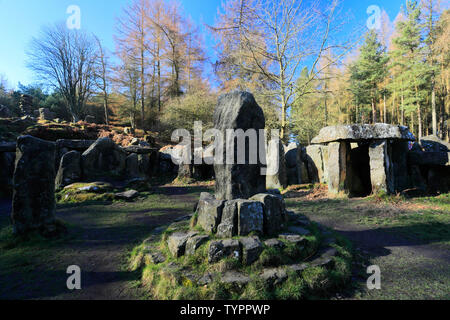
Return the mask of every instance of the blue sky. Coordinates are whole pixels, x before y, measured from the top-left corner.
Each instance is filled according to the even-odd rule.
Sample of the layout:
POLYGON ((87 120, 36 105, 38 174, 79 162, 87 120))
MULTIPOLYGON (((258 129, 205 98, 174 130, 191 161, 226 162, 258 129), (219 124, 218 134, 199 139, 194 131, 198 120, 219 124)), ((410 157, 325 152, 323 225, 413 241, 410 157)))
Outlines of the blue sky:
MULTIPOLYGON (((121 14, 121 9, 131 0, 4 0, 0 0, 0 73, 6 76, 10 86, 16 87, 19 81, 25 85, 34 82, 33 74, 26 68, 26 49, 32 37, 38 35, 40 28, 45 25, 60 21, 65 21, 69 16, 66 12, 69 5, 78 5, 81 10, 81 28, 97 35, 108 49, 113 50, 115 45, 113 39, 115 18, 121 14)), ((371 5, 376 5, 386 10, 391 20, 395 18, 405 0, 343 0, 343 12, 349 12, 355 18, 348 28, 355 25, 364 25, 368 17, 366 10, 371 5)), ((218 8, 221 4, 221 0, 180 0, 185 11, 198 24, 213 24, 218 8)), ((214 61, 213 40, 206 34, 205 36, 208 53, 214 61)))

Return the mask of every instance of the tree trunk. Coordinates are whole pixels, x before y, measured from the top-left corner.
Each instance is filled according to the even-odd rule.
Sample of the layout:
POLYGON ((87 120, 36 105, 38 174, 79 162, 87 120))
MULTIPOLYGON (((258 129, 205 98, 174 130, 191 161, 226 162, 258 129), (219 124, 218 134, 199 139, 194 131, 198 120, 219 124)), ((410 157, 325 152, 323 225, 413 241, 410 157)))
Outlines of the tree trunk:
POLYGON ((417 104, 418 121, 418 135, 419 141, 422 137, 422 120, 421 113, 420 104, 417 104))
POLYGON ((372 98, 372 123, 375 124, 377 120, 376 111, 374 98, 372 98))
POLYGON ((433 85, 432 94, 432 127, 433 131, 432 134, 437 136, 437 119, 436 102, 436 98, 435 89, 433 85))
POLYGON ((405 122, 404 113, 404 97, 402 92, 401 99, 401 125, 403 126, 405 122))
POLYGON ((384 123, 387 123, 386 105, 386 96, 387 95, 383 94, 383 119, 384 123))
POLYGON ((109 125, 109 121, 108 106, 108 99, 106 94, 105 92, 104 103, 104 107, 105 117, 105 121, 106 125, 109 125))

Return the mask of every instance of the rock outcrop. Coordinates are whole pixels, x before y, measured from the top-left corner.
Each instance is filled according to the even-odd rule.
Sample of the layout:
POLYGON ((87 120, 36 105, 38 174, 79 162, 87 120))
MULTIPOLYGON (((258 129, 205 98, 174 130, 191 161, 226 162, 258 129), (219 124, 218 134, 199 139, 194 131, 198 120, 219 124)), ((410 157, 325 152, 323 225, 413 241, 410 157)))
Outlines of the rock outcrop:
POLYGON ((15 233, 20 234, 24 234, 34 230, 38 230, 45 235, 51 235, 56 232, 55 215, 55 171, 54 167, 55 155, 55 143, 46 141, 30 136, 20 136, 17 141, 17 152, 16 165, 13 182, 14 186, 12 212, 11 216, 15 233))
POLYGON ((97 178, 103 178, 107 177, 112 178, 117 178, 122 177, 125 171, 127 153, 113 142, 110 138, 100 138, 85 151, 82 155, 82 160, 83 176, 85 180, 94 180, 97 178))

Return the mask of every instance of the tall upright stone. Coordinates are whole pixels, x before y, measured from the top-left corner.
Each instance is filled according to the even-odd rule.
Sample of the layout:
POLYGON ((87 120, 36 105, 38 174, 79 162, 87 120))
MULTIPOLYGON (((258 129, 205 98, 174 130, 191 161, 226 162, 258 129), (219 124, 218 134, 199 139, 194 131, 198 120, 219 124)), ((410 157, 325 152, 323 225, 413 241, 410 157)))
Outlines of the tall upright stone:
POLYGON ((267 189, 282 189, 286 188, 288 184, 287 177, 287 169, 286 164, 284 147, 281 141, 275 141, 271 140, 268 144, 267 151, 267 157, 268 173, 266 177, 266 185, 267 189))
POLYGON ((13 192, 12 217, 14 232, 18 234, 24 234, 30 231, 38 230, 45 234, 51 234, 56 231, 55 222, 55 169, 54 165, 55 159, 55 143, 46 141, 30 136, 20 136, 17 141, 16 162, 13 181, 14 188, 13 192))
POLYGON ((256 194, 266 192, 266 178, 261 171, 265 161, 261 161, 261 157, 265 157, 265 150, 260 150, 261 147, 265 149, 264 144, 259 141, 265 141, 259 130, 265 128, 265 119, 263 111, 256 102, 252 94, 245 92, 235 91, 222 95, 219 99, 218 104, 214 113, 214 122, 215 128, 221 131, 224 138, 222 142, 223 152, 223 163, 215 163, 214 167, 216 178, 216 199, 221 200, 229 200, 241 198, 246 199, 256 194), (237 133, 240 128, 245 134, 245 163, 238 163, 238 154, 237 149, 238 138, 232 134, 227 135, 227 131, 237 133), (227 161, 227 157, 234 149, 234 154, 233 161, 227 161), (256 163, 251 163, 250 159, 256 155, 256 163), (233 147, 227 148, 227 145, 233 147))
POLYGON ((348 174, 349 176, 348 168, 350 159, 349 157, 350 147, 349 143, 343 142, 333 142, 328 145, 328 153, 329 159, 334 159, 334 161, 330 161, 328 165, 328 184, 329 192, 333 193, 346 192, 348 189, 348 174))
POLYGON ((373 192, 382 191, 389 193, 394 193, 394 185, 393 166, 391 160, 391 152, 389 142, 386 140, 379 140, 373 142, 370 146, 369 150, 370 166, 370 174, 373 192))

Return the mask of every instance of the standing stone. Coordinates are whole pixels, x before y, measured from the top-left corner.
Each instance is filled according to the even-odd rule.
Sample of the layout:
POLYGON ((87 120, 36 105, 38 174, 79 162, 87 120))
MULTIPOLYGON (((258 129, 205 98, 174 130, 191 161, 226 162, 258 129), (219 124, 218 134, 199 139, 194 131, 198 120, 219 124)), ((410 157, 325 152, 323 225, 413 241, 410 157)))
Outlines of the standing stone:
POLYGON ((284 226, 285 220, 284 205, 282 197, 269 194, 259 194, 254 196, 249 200, 260 201, 264 206, 264 234, 270 235, 274 235, 278 233, 284 226))
POLYGON ((238 231, 238 204, 239 200, 231 200, 229 201, 225 201, 224 207, 223 209, 221 222, 217 228, 217 236, 220 238, 230 238, 237 235, 238 231))
POLYGON ((285 155, 287 171, 287 181, 288 185, 303 184, 302 177, 302 169, 303 163, 301 158, 302 156, 302 147, 294 142, 286 146, 285 147, 285 155))
POLYGON ((263 250, 263 246, 258 237, 249 237, 245 238, 241 238, 239 241, 242 247, 242 260, 243 264, 248 266, 249 265, 253 264, 258 259, 260 255, 263 250))
POLYGON ((56 185, 56 190, 57 190, 73 183, 81 180, 81 154, 76 151, 72 151, 63 155, 61 159, 55 183, 56 185))
POLYGON ((248 201, 242 200, 238 202, 238 235, 243 236, 247 235, 253 232, 263 235, 263 230, 264 212, 262 203, 258 201, 248 201))
POLYGON ((329 157, 328 166, 328 189, 330 193, 338 193, 342 191, 346 192, 348 189, 348 169, 350 158, 349 159, 350 145, 345 142, 333 142, 328 145, 328 153, 329 157))
POLYGON ((256 102, 252 94, 245 92, 234 91, 220 97, 214 113, 214 122, 215 128, 221 131, 224 138, 221 144, 218 142, 216 147, 223 147, 223 163, 215 163, 214 167, 216 179, 216 198, 220 200, 231 200, 239 198, 247 199, 255 194, 265 192, 265 183, 266 177, 261 174, 261 169, 265 161, 261 161, 261 157, 265 156, 264 150, 259 150, 261 146, 264 149, 264 143, 258 143, 265 140, 263 135, 259 130, 265 129, 265 120, 263 111, 256 102), (227 136, 227 129, 235 130, 242 129, 247 135, 245 146, 245 153, 246 155, 245 164, 237 164, 237 138, 231 134, 227 136), (226 164, 226 155, 233 151, 231 147, 228 151, 227 149, 227 139, 229 147, 234 144, 234 162, 226 164), (250 159, 256 156, 256 164, 250 164, 250 159))
POLYGON ((56 231, 55 224, 55 170, 54 166, 55 156, 55 143, 46 141, 30 136, 20 136, 17 141, 16 164, 13 181, 14 187, 13 195, 12 214, 11 216, 13 224, 14 232, 18 234, 24 234, 33 230, 38 230, 45 235, 50 235, 56 231))
POLYGON ((111 177, 120 177, 124 174, 127 155, 125 151, 115 144, 111 139, 106 137, 107 138, 100 138, 85 151, 82 155, 82 165, 84 178, 88 180, 92 180, 96 178, 111 177))
POLYGON ((223 209, 222 220, 217 229, 217 236, 223 238, 232 237, 237 235, 244 236, 254 232, 261 234, 264 232, 263 225, 264 227, 264 213, 263 204, 258 201, 254 201, 239 199, 236 200, 226 201, 223 209))
POLYGON ((266 175, 266 189, 283 189, 287 187, 287 173, 286 162, 285 158, 284 147, 280 141, 275 141, 271 140, 268 145, 267 150, 267 164, 269 173, 274 173, 266 175))
POLYGON ((312 183, 327 183, 328 179, 328 175, 327 170, 329 157, 328 152, 328 147, 320 145, 311 145, 306 147, 306 153, 305 158, 306 156, 307 165, 309 180, 312 183))
POLYGON ((392 163, 390 157, 390 148, 389 144, 387 140, 380 140, 373 142, 370 146, 369 150, 370 166, 370 172, 372 187, 372 192, 383 191, 388 193, 392 193, 394 184, 393 175, 392 173, 393 169, 392 163))
POLYGON ((207 193, 201 193, 199 202, 197 208, 197 215, 198 217, 197 224, 201 226, 204 231, 211 233, 216 233, 219 224, 222 218, 222 213, 225 201, 221 200, 216 200, 211 194, 207 193))

